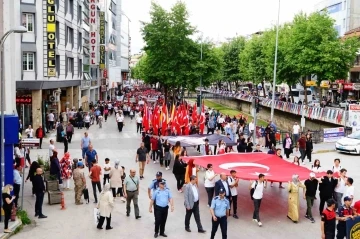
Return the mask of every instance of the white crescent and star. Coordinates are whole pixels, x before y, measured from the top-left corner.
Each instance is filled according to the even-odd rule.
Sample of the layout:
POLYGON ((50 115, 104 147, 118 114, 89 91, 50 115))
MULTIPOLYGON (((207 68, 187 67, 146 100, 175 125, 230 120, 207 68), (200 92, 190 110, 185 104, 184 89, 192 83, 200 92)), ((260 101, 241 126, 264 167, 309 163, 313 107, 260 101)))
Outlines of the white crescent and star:
MULTIPOLYGON (((233 168, 240 167, 256 167, 266 169, 266 171, 269 171, 270 169, 271 168, 267 166, 262 164, 254 163, 249 163, 236 162, 232 163, 228 163, 220 164, 219 167, 220 168, 228 170, 233 168)), ((251 175, 258 175, 261 173, 256 172, 255 173, 251 173, 251 175)), ((264 175, 268 176, 271 174, 267 173, 263 173, 264 175)))

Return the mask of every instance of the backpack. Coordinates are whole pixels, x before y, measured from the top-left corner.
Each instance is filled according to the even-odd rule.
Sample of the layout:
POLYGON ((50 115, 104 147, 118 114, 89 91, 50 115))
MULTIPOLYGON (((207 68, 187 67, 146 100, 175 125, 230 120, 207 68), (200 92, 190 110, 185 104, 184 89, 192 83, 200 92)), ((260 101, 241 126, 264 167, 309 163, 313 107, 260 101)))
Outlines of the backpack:
POLYGON ((256 181, 255 184, 254 188, 251 188, 250 191, 251 200, 254 200, 253 195, 257 187, 258 183, 258 181, 256 181))

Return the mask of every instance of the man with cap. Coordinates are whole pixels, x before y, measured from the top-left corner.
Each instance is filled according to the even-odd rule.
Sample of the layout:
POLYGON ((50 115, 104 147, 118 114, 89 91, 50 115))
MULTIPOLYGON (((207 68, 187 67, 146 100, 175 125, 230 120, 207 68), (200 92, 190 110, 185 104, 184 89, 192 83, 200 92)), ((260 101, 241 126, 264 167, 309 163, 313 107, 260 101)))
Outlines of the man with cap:
POLYGON ((343 239, 345 236, 346 238, 346 220, 350 219, 349 218, 353 219, 356 214, 355 210, 351 207, 352 202, 352 198, 348 196, 344 197, 344 205, 343 205, 339 208, 338 209, 339 221, 337 225, 337 234, 336 238, 339 239, 343 239))
POLYGON ((305 183, 304 198, 305 200, 306 198, 307 208, 307 209, 305 217, 311 221, 313 224, 315 221, 312 214, 312 209, 314 202, 318 185, 318 181, 316 178, 316 177, 315 173, 311 172, 309 178, 310 179, 305 180, 304 185, 305 183))
POLYGON ((327 203, 327 208, 323 210, 323 211, 321 215, 321 238, 324 239, 334 239, 335 237, 336 224, 336 220, 340 220, 341 218, 336 216, 335 209, 336 205, 336 201, 333 199, 329 199, 325 202, 327 203))
POLYGON ((203 229, 200 218, 199 205, 199 192, 197 184, 196 185, 197 177, 193 174, 190 178, 190 183, 186 184, 185 188, 184 199, 184 204, 186 209, 185 224, 185 229, 187 232, 191 232, 190 227, 190 219, 192 214, 194 214, 194 216, 198 229, 198 233, 203 233, 207 232, 203 229))
POLYGON ((77 163, 77 167, 73 170, 73 177, 75 188, 74 187, 75 195, 75 203, 76 205, 80 205, 84 203, 81 200, 81 198, 83 190, 86 186, 86 182, 85 177, 83 171, 84 165, 82 161, 78 161, 77 163))
POLYGON ((161 236, 166 237, 168 236, 164 233, 165 231, 165 227, 168 214, 168 210, 169 206, 168 205, 170 202, 171 208, 172 213, 174 209, 174 205, 172 195, 169 189, 165 187, 165 180, 161 180, 158 184, 158 188, 156 189, 152 195, 149 208, 149 212, 152 213, 152 209, 154 205, 155 223, 155 231, 154 238, 156 238, 160 235, 161 236))
MULTIPOLYGON (((153 193, 158 189, 159 185, 160 182, 164 181, 165 185, 166 188, 166 180, 162 178, 162 172, 160 171, 159 170, 156 174, 156 178, 153 180, 151 182, 148 188, 148 196, 151 201, 152 197, 152 193, 153 193)), ((155 212, 154 215, 155 217, 155 212)))
POLYGON ((220 188, 219 191, 219 195, 213 198, 212 202, 211 203, 210 212, 212 216, 212 224, 211 239, 214 239, 216 233, 219 225, 220 223, 220 226, 222 234, 222 238, 225 239, 227 238, 227 218, 229 215, 230 208, 230 204, 229 200, 224 196, 226 192, 224 188, 220 188))

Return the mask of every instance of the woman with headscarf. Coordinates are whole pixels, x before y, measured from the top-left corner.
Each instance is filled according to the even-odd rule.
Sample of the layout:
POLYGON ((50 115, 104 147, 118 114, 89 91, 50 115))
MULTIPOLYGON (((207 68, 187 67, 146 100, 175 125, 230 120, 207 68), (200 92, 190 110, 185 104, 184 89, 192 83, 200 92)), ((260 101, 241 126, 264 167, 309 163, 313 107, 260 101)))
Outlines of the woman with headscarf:
POLYGON ((72 161, 71 161, 69 152, 66 152, 60 162, 61 171, 61 175, 63 180, 63 188, 67 190, 71 189, 70 188, 70 180, 72 176, 72 161))
POLYGON ((116 196, 120 196, 121 201, 125 202, 125 198, 123 197, 122 182, 122 177, 124 173, 122 168, 123 167, 119 166, 120 162, 121 161, 117 159, 114 163, 114 167, 111 168, 110 173, 110 184, 112 191, 113 197, 116 198, 116 196), (116 191, 117 188, 117 193, 116 191))
POLYGON ((198 178, 198 172, 199 170, 194 163, 194 159, 190 159, 188 162, 186 169, 185 176, 185 184, 191 183, 189 182, 191 181, 190 178, 193 174, 194 175, 198 178))
POLYGON ((99 210, 100 217, 99 220, 97 227, 99 229, 103 229, 103 224, 106 217, 106 230, 109 230, 113 228, 110 226, 111 222, 111 213, 114 206, 114 201, 113 196, 110 190, 110 185, 108 182, 103 188, 102 192, 100 193, 98 206, 97 207, 99 210))
POLYGON ((55 175, 59 181, 59 184, 62 184, 61 173, 61 169, 58 157, 56 156, 58 155, 57 151, 53 151, 53 154, 50 159, 50 175, 55 175))
MULTIPOLYGON (((26 181, 30 179, 31 182, 33 183, 33 179, 36 173, 37 168, 40 168, 40 166, 38 162, 37 161, 33 161, 31 164, 26 181)), ((32 194, 35 195, 34 189, 34 185, 33 185, 32 190, 32 194)))
POLYGON ((292 181, 288 183, 289 196, 288 197, 288 212, 287 217, 295 223, 297 223, 299 219, 299 211, 300 207, 299 202, 299 188, 303 188, 303 190, 305 190, 305 186, 299 181, 299 176, 295 174, 295 175, 292 176, 292 181))

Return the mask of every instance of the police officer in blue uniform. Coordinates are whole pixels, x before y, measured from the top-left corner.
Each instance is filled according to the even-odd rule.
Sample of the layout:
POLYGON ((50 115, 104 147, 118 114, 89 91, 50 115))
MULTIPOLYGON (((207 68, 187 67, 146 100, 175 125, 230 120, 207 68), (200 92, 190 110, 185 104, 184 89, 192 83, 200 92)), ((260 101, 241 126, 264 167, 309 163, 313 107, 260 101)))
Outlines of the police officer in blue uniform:
POLYGON ((230 208, 230 204, 229 200, 224 196, 226 192, 224 188, 220 188, 219 192, 219 196, 214 197, 211 204, 210 211, 210 212, 212 216, 212 224, 211 239, 214 239, 216 233, 219 225, 220 225, 221 230, 222 234, 222 239, 227 239, 227 217, 229 216, 230 208))
MULTIPOLYGON (((157 190, 159 186, 159 182, 164 181, 165 183, 165 188, 166 186, 166 180, 162 178, 162 172, 160 171, 159 170, 156 174, 156 178, 153 180, 151 182, 148 188, 148 196, 151 201, 152 197, 152 193, 156 191, 157 190)), ((155 216, 155 211, 154 213, 154 218, 155 216)))
POLYGON ((169 189, 165 187, 165 181, 161 181, 160 180, 158 189, 157 189, 153 192, 149 208, 149 212, 152 213, 152 209, 154 205, 155 221, 155 231, 154 238, 156 238, 160 235, 161 236, 166 237, 168 236, 164 233, 165 231, 165 226, 168 214, 169 205, 168 207, 168 205, 170 202, 171 208, 172 213, 174 209, 174 205, 172 195, 169 189), (160 229, 160 233, 159 235, 159 231, 160 229))

